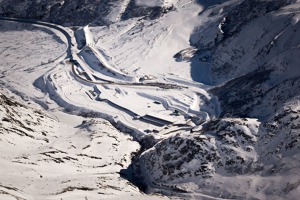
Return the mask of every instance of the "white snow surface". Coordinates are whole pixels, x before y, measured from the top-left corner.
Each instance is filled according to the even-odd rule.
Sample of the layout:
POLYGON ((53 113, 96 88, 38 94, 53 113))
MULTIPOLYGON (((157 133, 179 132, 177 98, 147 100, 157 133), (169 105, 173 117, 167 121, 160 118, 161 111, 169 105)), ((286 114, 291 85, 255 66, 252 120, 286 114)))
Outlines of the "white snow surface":
MULTIPOLYGON (((74 105, 70 106, 69 114, 62 111, 70 104, 62 104, 61 108, 57 103, 50 98, 55 98, 54 88, 48 88, 43 83, 43 76, 54 70, 58 70, 60 65, 62 71, 58 78, 71 73, 71 67, 60 60, 64 58, 67 44, 64 37, 55 30, 47 27, 22 23, 1 21, 1 29, 6 31, 2 32, 0 37, 1 45, 1 75, 0 114, 1 124, 0 129, 1 137, 0 160, 1 166, 0 199, 121 199, 159 199, 164 197, 158 196, 147 196, 141 193, 138 188, 119 176, 120 170, 128 167, 131 162, 132 155, 139 151, 140 146, 130 135, 122 133, 105 120, 97 118, 93 119, 72 114, 72 112, 80 113, 80 105, 76 105, 79 110, 74 109, 74 105)), ((78 87, 79 91, 77 98, 81 96, 88 96, 81 85, 69 76, 70 80, 62 79, 62 87, 68 88, 70 93, 77 93, 72 88, 78 87), (73 82, 79 84, 75 87, 68 87, 68 82, 73 82)), ((89 105, 87 100, 83 107, 89 105)))
MULTIPOLYGON (((0 162, 2 166, 0 170, 1 178, 1 182, 0 186, 1 190, 0 199, 10 198, 15 199, 85 199, 124 199, 141 198, 150 199, 152 198, 141 194, 137 188, 129 183, 118 175, 119 171, 130 164, 131 154, 135 152, 140 148, 138 142, 133 142, 131 137, 122 133, 117 130, 108 122, 104 120, 85 119, 83 122, 81 117, 55 112, 51 112, 52 118, 42 113, 43 111, 34 109, 25 105, 14 103, 14 105, 8 104, 2 94, 1 97, 1 116, 2 120, 1 133, 1 155, 0 162)), ((153 197, 154 200, 161 197, 153 197)))
MULTIPOLYGON (((212 96, 205 91, 209 86, 191 82, 189 75, 178 76, 155 70, 150 73, 138 73, 119 67, 114 58, 110 60, 105 47, 94 43, 97 39, 93 28, 87 26, 83 28, 86 44, 82 49, 78 49, 71 29, 64 28, 64 33, 60 30, 46 24, 35 24, 2 20, 0 26, 3 31, 0 37, 1 47, 1 92, 10 99, 15 98, 17 102, 21 102, 22 109, 17 109, 9 104, 1 104, 1 140, 2 144, 1 149, 1 198, 42 199, 78 199, 82 198, 93 199, 124 199, 128 198, 149 199, 165 198, 160 196, 146 196, 119 175, 120 170, 127 168, 131 161, 132 155, 138 151, 140 147, 137 142, 132 141, 132 136, 139 138, 151 133, 156 138, 164 138, 182 128, 189 128, 196 123, 201 123, 216 116, 216 106, 212 96), (125 135, 114 128, 109 122, 113 123, 121 130, 132 129, 132 135, 125 135), (192 123, 189 118, 197 118, 192 123)), ((188 37, 182 35, 184 42, 167 54, 173 59, 171 55, 188 44, 188 37)), ((132 20, 126 22, 131 27, 132 20)), ((164 34, 164 29, 160 29, 160 34, 164 34)), ((157 65, 155 69, 164 69, 157 65)), ((171 20, 168 26, 175 22, 171 20)), ((191 24, 188 31, 192 31, 191 24)), ((149 49, 154 47, 148 44, 149 49)), ((126 48, 130 49, 130 43, 126 48)))
MULTIPOLYGON (((134 72, 139 76, 145 75, 164 76, 169 74, 173 74, 183 78, 191 80, 190 63, 188 62, 177 62, 173 57, 175 54, 182 50, 190 47, 189 39, 195 27, 196 27, 202 23, 202 19, 197 15, 204 7, 189 1, 177 1, 176 6, 177 10, 173 12, 169 12, 161 18, 151 21, 134 19, 115 23, 107 27, 91 27, 91 30, 94 36, 94 41, 96 41, 96 46, 100 47, 105 50, 110 57, 112 57, 113 61, 120 69, 130 73, 134 72)), ((152 4, 152 1, 144 1, 148 2, 152 4)))
POLYGON ((237 0, 223 1, 159 0, 152 1, 136 0, 137 5, 146 7, 167 6, 174 5, 175 9, 154 20, 147 20, 141 17, 121 21, 121 17, 130 1, 123 1, 114 7, 105 18, 112 23, 108 26, 84 26, 73 32, 70 28, 44 23, 0 20, 0 144, 0 199, 169 199, 160 193, 175 199, 295 199, 300 195, 299 164, 299 75, 298 64, 299 40, 296 34, 299 30, 298 2, 277 12, 261 16, 243 26, 236 35, 226 38, 228 31, 235 30, 237 24, 226 29, 225 15, 243 3, 237 0), (143 152, 138 158, 142 174, 148 187, 146 195, 119 174, 129 166, 132 158, 141 148, 138 142, 149 137, 156 141, 155 145, 143 152), (276 66, 265 82, 258 77, 245 79, 242 77, 260 68, 254 59, 258 59, 269 67, 276 66), (240 96, 247 98, 242 106, 222 103, 234 100, 240 96), (252 116, 240 118, 231 110, 246 111, 252 116), (255 99, 252 105, 247 95, 262 96, 266 92, 264 99, 255 99), (242 92, 250 87, 258 78, 258 84, 249 91, 242 92), (194 73, 195 61, 199 70, 194 73), (212 94, 223 94, 219 99, 212 94), (276 17, 278 26, 272 26, 276 17), (199 82, 193 82, 196 75, 199 82), (220 84, 215 87, 207 84, 220 84), (220 3, 209 7, 205 6, 220 3))
POLYGON ((177 3, 177 1, 175 0, 153 0, 149 1, 145 0, 135 0, 135 3, 138 5, 150 7, 152 7, 159 6, 157 7, 169 6, 175 3, 177 3))

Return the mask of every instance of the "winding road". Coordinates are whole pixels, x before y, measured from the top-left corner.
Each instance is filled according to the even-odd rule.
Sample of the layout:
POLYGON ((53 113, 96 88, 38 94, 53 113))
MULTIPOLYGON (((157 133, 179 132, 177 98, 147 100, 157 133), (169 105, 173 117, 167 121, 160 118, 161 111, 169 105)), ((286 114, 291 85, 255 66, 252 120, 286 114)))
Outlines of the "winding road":
MULTIPOLYGON (((59 25, 35 20, 27 19, 0 17, 0 20, 32 24, 37 25, 44 26, 53 29, 62 33, 65 38, 67 43, 67 47, 64 53, 59 57, 51 61, 52 63, 56 60, 62 59, 64 60, 69 59, 72 65, 71 71, 74 76, 78 80, 85 82, 89 84, 100 85, 117 85, 129 87, 142 86, 153 87, 165 89, 176 89, 174 90, 183 89, 187 89, 188 87, 175 84, 154 82, 135 82, 127 81, 123 82, 115 81, 111 81, 111 79, 115 79, 115 77, 111 77, 109 76, 107 80, 102 79, 102 81, 96 80, 97 75, 91 68, 83 59, 78 56, 80 50, 77 49, 77 43, 72 30, 59 25), (77 67, 80 67, 86 75, 86 77, 82 76, 77 70, 77 67)), ((91 47, 88 46, 96 56, 96 57, 103 66, 107 65, 97 51, 96 51, 91 47)), ((125 105, 119 105, 112 101, 111 103, 115 105, 116 108, 116 105, 129 110, 129 108, 123 107, 125 105)), ((166 104, 170 105, 163 106, 171 108, 172 104, 166 100, 166 104)), ((199 110, 199 113, 206 114, 208 113, 199 110)), ((182 115, 190 115, 183 111, 182 115)), ((175 108, 173 110, 179 110, 181 109, 175 108)))
POLYGON ((0 16, 0 20, 16 22, 26 23, 39 25, 48 27, 56 30, 60 32, 66 37, 68 45, 67 48, 66 53, 67 51, 67 57, 73 58, 72 57, 71 46, 73 46, 76 44, 72 44, 72 38, 69 33, 65 30, 65 28, 59 25, 46 22, 39 21, 35 20, 19 18, 15 18, 3 17, 0 16))
MULTIPOLYGON (((59 25, 35 20, 19 18, 1 17, 0 16, 0 20, 8 21, 25 23, 38 25, 45 26, 49 28, 54 29, 62 33, 65 37, 67 41, 67 46, 66 50, 67 56, 63 58, 64 54, 56 59, 57 60, 60 58, 69 59, 72 63, 72 70, 75 76, 83 81, 90 83, 104 85, 108 84, 117 85, 140 86, 159 87, 165 89, 177 89, 188 88, 188 87, 175 84, 171 84, 154 82, 149 83, 135 82, 118 82, 109 80, 97 81, 93 76, 93 70, 92 70, 83 62, 81 58, 79 58, 77 54, 78 52, 77 47, 76 49, 77 43, 75 37, 68 32, 72 32, 71 31, 64 27, 59 25), (87 73, 91 80, 88 80, 81 77, 74 69, 74 63, 75 59, 85 71, 87 73)), ((107 66, 107 63, 104 63, 103 58, 100 57, 98 52, 92 47, 89 48, 94 52, 101 63, 103 63, 103 66, 107 66)), ((52 60, 53 63, 56 60, 52 60)))

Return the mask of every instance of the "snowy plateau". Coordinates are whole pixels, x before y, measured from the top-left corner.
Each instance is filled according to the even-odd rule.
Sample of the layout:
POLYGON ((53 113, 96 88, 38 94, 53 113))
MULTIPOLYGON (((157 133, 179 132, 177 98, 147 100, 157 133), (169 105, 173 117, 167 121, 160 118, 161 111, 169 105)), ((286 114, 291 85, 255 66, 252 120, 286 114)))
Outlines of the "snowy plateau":
POLYGON ((51 0, 0 0, 0 200, 43 200, 164 199, 274 199, 297 200, 300 196, 300 0, 51 0))

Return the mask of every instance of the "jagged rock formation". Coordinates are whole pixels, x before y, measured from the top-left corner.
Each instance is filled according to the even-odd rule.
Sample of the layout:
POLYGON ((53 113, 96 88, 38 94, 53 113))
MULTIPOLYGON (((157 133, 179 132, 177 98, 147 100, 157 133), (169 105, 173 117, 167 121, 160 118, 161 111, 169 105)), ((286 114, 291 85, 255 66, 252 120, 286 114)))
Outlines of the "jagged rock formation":
POLYGON ((212 177, 215 173, 238 174, 244 174, 255 168, 254 166, 257 159, 256 153, 252 147, 256 143, 259 123, 252 119, 231 119, 222 119, 214 120, 204 125, 200 132, 190 133, 182 133, 164 140, 156 145, 155 148, 151 149, 141 156, 141 158, 145 171, 149 172, 149 178, 156 184, 163 186, 175 186, 179 182, 185 182, 189 179, 200 179, 212 177))
POLYGON ((218 97, 222 110, 219 118, 200 126, 199 132, 181 133, 160 142, 141 156, 142 167, 145 171, 150 188, 163 188, 164 190, 188 193, 192 191, 225 198, 266 198, 266 194, 283 200, 287 195, 290 199, 296 199, 299 192, 299 178, 293 178, 294 174, 299 175, 300 146, 299 123, 299 79, 300 75, 299 64, 299 14, 300 4, 296 1, 230 1, 210 7, 199 15, 209 16, 203 25, 195 29, 190 41, 196 49, 185 49, 174 56, 179 61, 191 60, 192 66, 200 68, 204 65, 210 65, 211 84, 216 86, 209 91, 218 97), (256 194, 251 194, 252 188, 256 188, 256 194), (266 181, 270 183, 270 187, 265 187, 266 181), (238 180, 239 186, 233 182, 238 180), (250 183, 255 179, 256 183, 250 183), (249 185, 243 185, 247 181, 249 185), (276 182, 279 178, 281 183, 276 182))
MULTIPOLYGON (((192 77, 197 81, 202 81, 193 70, 199 71, 208 66, 210 70, 210 92, 218 98, 221 108, 219 116, 189 131, 185 130, 165 136, 159 141, 150 137, 144 140, 145 150, 138 159, 140 168, 138 172, 143 175, 149 192, 156 192, 188 198, 209 198, 258 199, 297 199, 300 193, 300 142, 300 72, 299 68, 300 60, 299 54, 300 40, 299 36, 300 2, 293 0, 237 0, 217 1, 200 0, 196 2, 206 7, 199 15, 203 17, 203 23, 195 29, 190 38, 191 46, 175 54, 174 58, 179 62, 191 62, 192 77)), ((10 1, 0 1, 0 12, 2 16, 25 17, 44 20, 69 26, 85 25, 89 23, 93 25, 109 25, 120 20, 126 20, 136 17, 142 18, 146 21, 137 23, 130 33, 140 40, 135 31, 141 32, 145 25, 156 27, 149 20, 159 19, 167 12, 176 11, 177 7, 162 1, 153 5, 142 0, 72 1, 10 1)), ((71 144, 58 143, 64 151, 41 152, 25 158, 12 156, 11 161, 24 162, 30 159, 34 164, 42 165, 46 162, 58 167, 57 163, 69 163, 75 172, 84 160, 91 171, 96 167, 106 170, 110 163, 118 169, 126 167, 130 162, 130 150, 124 155, 118 149, 125 140, 116 140, 117 131, 112 127, 104 133, 115 151, 107 157, 120 154, 123 159, 113 159, 104 161, 97 155, 101 144, 99 131, 102 123, 94 121, 86 121, 76 127, 91 140, 84 146, 77 146, 81 153, 73 152, 71 144), (89 150, 91 141, 95 150, 89 150)), ((50 118, 38 112, 19 114, 14 109, 27 110, 27 108, 1 95, 1 122, 0 129, 3 133, 3 140, 15 135, 30 140, 36 139, 42 146, 50 141, 47 132, 41 132, 44 121, 55 122, 50 118)), ((100 185, 105 188, 101 183, 104 177, 87 186, 79 185, 82 179, 75 177, 76 181, 66 185, 65 190, 54 189, 53 194, 77 190, 87 190, 98 191, 100 185), (75 187, 78 182, 79 187, 75 187)), ((74 134, 67 138, 71 143, 78 136, 74 134)), ((132 38, 124 38, 122 45, 132 38)), ((111 188, 114 192, 118 189, 111 188)), ((109 40, 111 35, 107 33, 109 40)))
POLYGON ((18 1, 11 0, 7 1, 0 1, 0 16, 36 19, 50 22, 67 26, 83 26, 92 23, 95 25, 109 25, 113 21, 120 19, 127 19, 135 17, 142 17, 148 19, 154 19, 158 18, 165 13, 173 9, 172 5, 165 6, 163 0, 161 3, 150 6, 140 4, 138 0, 75 0, 60 0, 50 1, 44 0, 40 1, 34 0, 36 1, 18 1))

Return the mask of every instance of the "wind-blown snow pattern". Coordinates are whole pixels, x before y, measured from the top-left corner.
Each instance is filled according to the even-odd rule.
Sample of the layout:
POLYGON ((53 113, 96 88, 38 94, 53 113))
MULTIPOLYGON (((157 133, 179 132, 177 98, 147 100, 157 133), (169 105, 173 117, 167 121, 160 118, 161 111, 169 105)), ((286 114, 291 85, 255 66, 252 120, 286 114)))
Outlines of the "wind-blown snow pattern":
POLYGON ((300 118, 299 21, 300 3, 295 0, 211 0, 161 0, 51 1, 0 1, 0 164, 0 199, 183 199, 298 199, 300 192, 300 118))

